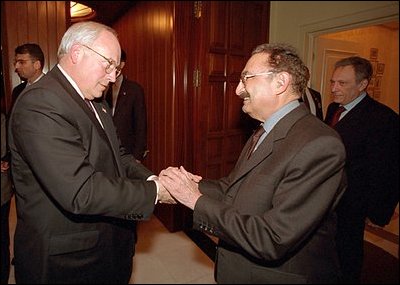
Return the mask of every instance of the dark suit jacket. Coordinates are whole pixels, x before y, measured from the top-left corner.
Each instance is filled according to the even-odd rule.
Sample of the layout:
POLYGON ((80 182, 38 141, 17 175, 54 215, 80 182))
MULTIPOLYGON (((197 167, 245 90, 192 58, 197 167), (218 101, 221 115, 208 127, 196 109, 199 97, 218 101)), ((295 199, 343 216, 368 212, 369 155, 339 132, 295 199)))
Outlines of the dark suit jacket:
POLYGON ((15 235, 15 275, 18 283, 95 283, 127 283, 130 277, 135 239, 134 231, 135 221, 148 218, 152 213, 156 196, 156 186, 153 181, 144 181, 152 173, 141 164, 135 162, 132 156, 121 151, 108 106, 100 102, 93 102, 104 126, 104 130, 93 113, 56 66, 38 82, 26 89, 19 97, 10 118, 10 142, 13 176, 16 189, 16 200, 18 220, 15 235))
POLYGON ((117 132, 122 144, 126 149, 130 153, 138 160, 143 160, 143 157, 147 148, 147 119, 144 93, 143 89, 139 84, 124 77, 120 89, 117 99, 113 119, 117 132))
MULTIPOLYGON (((316 115, 320 120, 324 120, 323 119, 322 100, 321 95, 319 92, 311 88, 308 88, 307 86, 308 91, 309 91, 312 98, 312 102, 309 102, 308 97, 304 98, 303 100, 307 106, 308 105, 313 104, 315 108, 316 112, 315 116, 316 115), (306 100, 307 98, 307 102, 306 100)), ((307 96, 308 95, 304 94, 303 97, 307 96)))
MULTIPOLYGON (((391 109, 367 96, 341 119, 334 128, 341 136, 346 147, 347 159, 346 169, 348 180, 348 189, 344 195, 338 209, 344 220, 350 220, 358 217, 362 223, 367 216, 374 224, 383 226, 389 223, 399 198, 399 116, 391 109)), ((338 107, 337 103, 331 103, 328 107, 325 121, 329 122, 338 107)))
POLYGON ((10 112, 10 114, 13 107, 13 106, 18 97, 22 92, 25 88, 27 84, 27 81, 25 81, 21 83, 13 88, 12 92, 10 112))
POLYGON ((220 239, 216 261, 216 279, 218 283, 258 283, 262 284, 275 283, 320 283, 336 281, 338 273, 338 265, 334 239, 336 223, 334 209, 345 188, 344 164, 345 160, 345 150, 339 136, 331 129, 309 112, 303 103, 278 122, 248 161, 245 155, 250 145, 250 139, 245 146, 233 171, 225 178, 218 180, 201 180, 199 189, 204 195, 199 198, 194 209, 194 228, 216 236, 220 239))

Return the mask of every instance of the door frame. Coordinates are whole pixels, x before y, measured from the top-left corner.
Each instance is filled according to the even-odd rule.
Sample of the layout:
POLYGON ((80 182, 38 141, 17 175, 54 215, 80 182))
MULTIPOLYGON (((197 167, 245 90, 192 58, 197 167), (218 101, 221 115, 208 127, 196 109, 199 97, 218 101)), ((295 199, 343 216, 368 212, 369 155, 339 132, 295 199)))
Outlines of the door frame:
MULTIPOLYGON (((311 74, 313 73, 312 68, 314 66, 315 58, 315 52, 316 40, 320 35, 344 31, 386 23, 387 22, 399 20, 399 10, 393 9, 393 5, 388 5, 372 11, 364 11, 355 13, 351 15, 347 15, 334 18, 327 19, 323 21, 302 26, 300 29, 300 46, 304 46, 303 53, 303 60, 310 69, 311 74)), ((313 77, 311 81, 311 86, 315 85, 316 83, 313 77)))

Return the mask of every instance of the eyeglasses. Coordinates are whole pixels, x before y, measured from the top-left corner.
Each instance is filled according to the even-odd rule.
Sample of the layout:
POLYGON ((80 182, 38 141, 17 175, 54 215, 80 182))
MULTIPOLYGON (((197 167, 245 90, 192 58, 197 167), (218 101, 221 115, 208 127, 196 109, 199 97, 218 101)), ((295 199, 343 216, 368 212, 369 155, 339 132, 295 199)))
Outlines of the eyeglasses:
POLYGON ((100 56, 107 61, 108 64, 107 65, 105 68, 105 72, 108 74, 112 73, 115 69, 116 73, 116 78, 121 72, 121 66, 116 64, 115 61, 109 58, 107 58, 98 52, 86 45, 83 44, 81 45, 87 48, 95 53, 100 56))
POLYGON ((274 73, 274 71, 271 71, 267 72, 253 74, 249 74, 241 75, 240 80, 244 85, 246 83, 248 79, 255 78, 253 77, 260 76, 269 75, 274 73))

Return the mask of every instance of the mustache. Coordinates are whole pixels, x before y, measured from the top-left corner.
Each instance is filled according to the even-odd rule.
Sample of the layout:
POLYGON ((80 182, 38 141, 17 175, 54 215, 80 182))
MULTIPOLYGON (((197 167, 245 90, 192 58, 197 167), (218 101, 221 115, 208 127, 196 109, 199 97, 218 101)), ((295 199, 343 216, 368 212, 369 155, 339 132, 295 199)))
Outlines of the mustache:
POLYGON ((238 95, 241 99, 244 99, 250 97, 250 94, 245 90, 238 95))

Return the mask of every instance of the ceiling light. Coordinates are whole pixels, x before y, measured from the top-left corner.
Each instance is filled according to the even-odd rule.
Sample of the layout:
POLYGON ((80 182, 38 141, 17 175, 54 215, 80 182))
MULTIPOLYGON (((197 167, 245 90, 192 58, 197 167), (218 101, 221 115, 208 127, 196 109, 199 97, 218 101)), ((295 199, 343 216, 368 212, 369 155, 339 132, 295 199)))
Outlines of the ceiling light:
POLYGON ((72 21, 76 21, 87 20, 92 18, 95 16, 96 12, 90 7, 80 3, 72 1, 70 1, 70 11, 71 19, 72 21))

